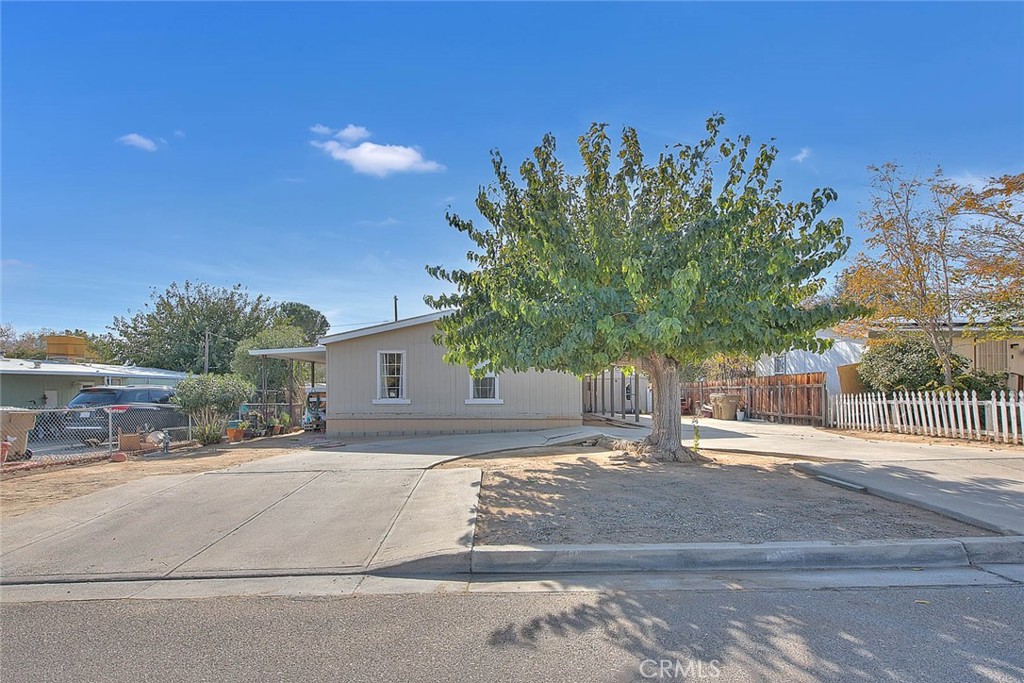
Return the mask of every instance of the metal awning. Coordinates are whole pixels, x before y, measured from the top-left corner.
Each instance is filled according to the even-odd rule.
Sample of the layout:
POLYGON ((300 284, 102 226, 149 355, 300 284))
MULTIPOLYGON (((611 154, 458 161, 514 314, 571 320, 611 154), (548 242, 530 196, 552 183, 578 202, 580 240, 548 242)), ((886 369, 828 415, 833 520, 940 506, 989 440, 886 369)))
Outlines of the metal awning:
POLYGON ((325 346, 314 346, 312 347, 286 348, 272 349, 253 349, 249 351, 249 355, 295 361, 321 363, 326 365, 327 359, 325 346))

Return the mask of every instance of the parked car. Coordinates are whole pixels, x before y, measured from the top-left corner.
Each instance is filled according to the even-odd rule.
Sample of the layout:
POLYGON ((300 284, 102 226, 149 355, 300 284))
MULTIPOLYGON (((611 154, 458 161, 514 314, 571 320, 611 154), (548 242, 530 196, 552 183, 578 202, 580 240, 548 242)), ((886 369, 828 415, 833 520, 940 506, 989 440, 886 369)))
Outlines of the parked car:
POLYGON ((84 389, 68 404, 68 413, 64 428, 68 433, 76 436, 85 443, 108 440, 108 431, 112 426, 114 435, 120 433, 140 433, 187 426, 188 419, 171 400, 174 395, 173 388, 165 386, 131 385, 127 386, 101 386, 84 389))

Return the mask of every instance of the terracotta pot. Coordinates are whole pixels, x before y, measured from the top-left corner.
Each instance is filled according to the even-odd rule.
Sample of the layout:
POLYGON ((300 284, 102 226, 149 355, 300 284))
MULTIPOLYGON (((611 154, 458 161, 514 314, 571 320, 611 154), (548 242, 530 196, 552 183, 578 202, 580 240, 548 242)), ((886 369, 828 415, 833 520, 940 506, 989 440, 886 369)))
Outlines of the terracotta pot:
POLYGON ((237 442, 238 441, 242 441, 244 437, 245 430, 236 428, 227 428, 227 434, 229 441, 237 442))

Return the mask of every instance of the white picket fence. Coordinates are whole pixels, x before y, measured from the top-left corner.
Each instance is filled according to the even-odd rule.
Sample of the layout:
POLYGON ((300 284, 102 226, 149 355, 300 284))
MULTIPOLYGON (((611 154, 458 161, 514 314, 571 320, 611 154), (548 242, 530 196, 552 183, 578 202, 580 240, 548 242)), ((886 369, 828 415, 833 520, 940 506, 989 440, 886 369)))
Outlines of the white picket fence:
POLYGON ((832 396, 830 403, 830 425, 836 428, 914 434, 1017 444, 1024 443, 1024 391, 993 391, 988 399, 979 399, 977 392, 955 391, 912 392, 841 394, 832 396))

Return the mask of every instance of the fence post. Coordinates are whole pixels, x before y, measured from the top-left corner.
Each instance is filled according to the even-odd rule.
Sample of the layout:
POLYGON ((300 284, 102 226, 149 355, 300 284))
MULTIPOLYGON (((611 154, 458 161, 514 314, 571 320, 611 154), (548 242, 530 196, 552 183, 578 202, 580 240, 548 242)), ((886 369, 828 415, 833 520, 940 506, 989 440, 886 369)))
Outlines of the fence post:
POLYGON ((822 404, 822 426, 826 427, 831 425, 831 421, 829 418, 829 406, 826 385, 822 384, 821 388, 822 404))
MULTIPOLYGON (((188 435, 187 440, 192 442, 193 436, 193 424, 192 417, 190 414, 188 417, 188 435)), ((291 411, 289 411, 289 417, 291 417, 291 411)))
POLYGON ((108 441, 107 439, 108 447, 108 454, 113 453, 113 426, 112 413, 108 409, 107 413, 108 417, 108 441))

